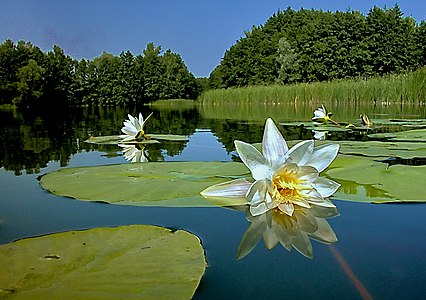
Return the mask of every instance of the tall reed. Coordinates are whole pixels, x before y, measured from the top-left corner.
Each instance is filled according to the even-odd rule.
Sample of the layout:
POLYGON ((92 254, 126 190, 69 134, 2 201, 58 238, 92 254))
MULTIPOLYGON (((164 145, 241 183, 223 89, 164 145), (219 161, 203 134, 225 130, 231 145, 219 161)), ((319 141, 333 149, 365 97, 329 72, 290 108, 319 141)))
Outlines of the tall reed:
POLYGON ((413 72, 397 75, 390 75, 382 77, 366 79, 347 79, 328 82, 306 83, 289 85, 255 86, 240 88, 235 88, 211 90, 206 91, 199 97, 198 101, 202 103, 214 104, 237 103, 249 103, 270 104, 295 102, 334 103, 361 102, 388 103, 415 103, 424 104, 426 100, 426 67, 413 72))

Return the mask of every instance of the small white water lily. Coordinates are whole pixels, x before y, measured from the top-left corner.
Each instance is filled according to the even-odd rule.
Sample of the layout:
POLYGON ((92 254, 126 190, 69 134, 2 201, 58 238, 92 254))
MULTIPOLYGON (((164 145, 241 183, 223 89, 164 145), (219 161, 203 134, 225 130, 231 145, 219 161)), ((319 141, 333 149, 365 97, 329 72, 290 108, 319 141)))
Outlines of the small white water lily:
POLYGON ((340 125, 338 123, 331 119, 332 113, 330 112, 327 113, 326 109, 325 108, 323 104, 321 107, 317 108, 314 112, 314 117, 312 117, 312 122, 313 120, 314 125, 322 125, 327 123, 330 122, 336 125, 340 125))
POLYGON ((134 117, 129 114, 128 115, 128 119, 123 122, 124 125, 121 130, 125 135, 125 136, 122 141, 123 142, 134 140, 139 141, 137 140, 142 140, 146 138, 144 127, 149 118, 151 117, 153 113, 151 113, 144 121, 144 119, 141 113, 139 113, 139 117, 138 118, 134 117))
POLYGON ((270 117, 266 122, 262 143, 262 155, 253 145, 240 141, 235 141, 236 150, 244 164, 250 169, 254 182, 244 179, 240 179, 212 186, 201 192, 204 197, 223 197, 239 198, 244 197, 249 205, 250 213, 254 216, 260 215, 272 209, 276 208, 288 215, 292 215, 296 206, 309 208, 313 205, 328 207, 335 207, 333 203, 328 199, 341 185, 325 177, 319 177, 319 173, 326 169, 338 154, 339 145, 335 144, 325 145, 315 148, 313 140, 302 141, 289 150, 286 141, 270 117))
POLYGON ((135 162, 148 162, 148 158, 145 155, 145 145, 140 144, 136 143, 137 144, 117 144, 124 149, 122 151, 125 159, 128 161, 135 162))

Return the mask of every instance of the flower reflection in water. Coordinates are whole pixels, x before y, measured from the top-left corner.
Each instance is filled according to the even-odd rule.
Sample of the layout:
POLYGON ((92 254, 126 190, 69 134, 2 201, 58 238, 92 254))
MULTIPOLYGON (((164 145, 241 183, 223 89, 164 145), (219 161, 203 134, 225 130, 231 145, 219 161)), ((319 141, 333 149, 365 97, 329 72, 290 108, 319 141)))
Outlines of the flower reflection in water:
POLYGON ((133 144, 119 144, 117 145, 123 148, 122 150, 124 157, 127 161, 134 162, 148 162, 148 159, 145 153, 145 144, 137 143, 133 144))
POLYGON ((248 211, 247 218, 250 224, 243 237, 238 250, 237 258, 240 259, 248 255, 255 247, 258 242, 262 238, 267 249, 269 250, 275 247, 279 243, 285 248, 290 251, 292 247, 305 256, 309 258, 313 258, 313 250, 310 238, 328 244, 333 243, 337 241, 337 237, 326 219, 340 215, 335 207, 323 207, 314 205, 309 208, 301 207, 297 207, 292 215, 290 216, 276 208, 258 216, 252 216, 248 211))

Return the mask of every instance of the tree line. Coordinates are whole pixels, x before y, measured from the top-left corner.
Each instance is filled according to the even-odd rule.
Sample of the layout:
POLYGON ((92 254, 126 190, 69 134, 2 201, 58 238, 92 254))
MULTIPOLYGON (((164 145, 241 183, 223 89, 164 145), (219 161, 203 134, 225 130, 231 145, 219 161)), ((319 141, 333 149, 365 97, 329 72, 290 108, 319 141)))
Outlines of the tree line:
POLYGON ((426 53, 426 23, 423 19, 419 25, 412 17, 404 17, 399 7, 396 5, 390 8, 373 7, 366 16, 357 11, 336 12, 300 9, 298 12, 288 8, 271 16, 264 25, 254 27, 226 51, 220 63, 210 75, 210 87, 215 88, 242 87, 255 85, 288 84, 303 82, 325 81, 346 78, 378 76, 391 73, 399 73, 409 70, 415 70, 425 65, 426 53))
POLYGON ((28 107, 60 105, 74 106, 89 105, 103 105, 140 104, 160 99, 196 99, 200 91, 200 87, 192 73, 188 69, 179 54, 174 53, 168 50, 163 53, 160 46, 156 46, 152 43, 148 43, 143 53, 135 56, 130 51, 122 52, 118 57, 105 52, 92 60, 83 59, 79 61, 70 57, 58 46, 54 46, 52 51, 45 53, 29 42, 21 41, 15 43, 9 39, 0 45, 0 104, 10 104, 20 107, 28 107))

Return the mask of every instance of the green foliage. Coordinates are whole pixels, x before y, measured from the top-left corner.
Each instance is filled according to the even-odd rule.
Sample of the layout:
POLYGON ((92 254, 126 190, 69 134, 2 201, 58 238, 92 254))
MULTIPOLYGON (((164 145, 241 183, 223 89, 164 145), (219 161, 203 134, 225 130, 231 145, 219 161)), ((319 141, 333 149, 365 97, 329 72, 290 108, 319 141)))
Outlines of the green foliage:
POLYGON ((168 50, 161 55, 161 48, 149 42, 142 54, 135 56, 130 51, 122 52, 118 57, 105 52, 91 61, 83 59, 78 61, 65 54, 59 46, 54 46, 52 51, 45 53, 30 43, 21 41, 15 44, 10 40, 6 40, 0 47, 0 104, 14 104, 18 107, 35 106, 46 106, 69 105, 73 106, 88 105, 108 105, 141 104, 161 99, 196 99, 202 87, 198 84, 195 78, 189 71, 180 56, 168 50))
POLYGON ((210 75, 211 87, 218 88, 239 87, 254 85, 268 85, 276 83, 311 82, 357 77, 378 76, 393 73, 400 73, 406 70, 414 70, 425 65, 425 26, 423 21, 419 26, 411 17, 404 17, 399 7, 383 8, 375 7, 365 16, 358 11, 334 12, 302 9, 296 12, 290 8, 275 14, 262 26, 254 27, 226 51, 222 61, 210 75))

